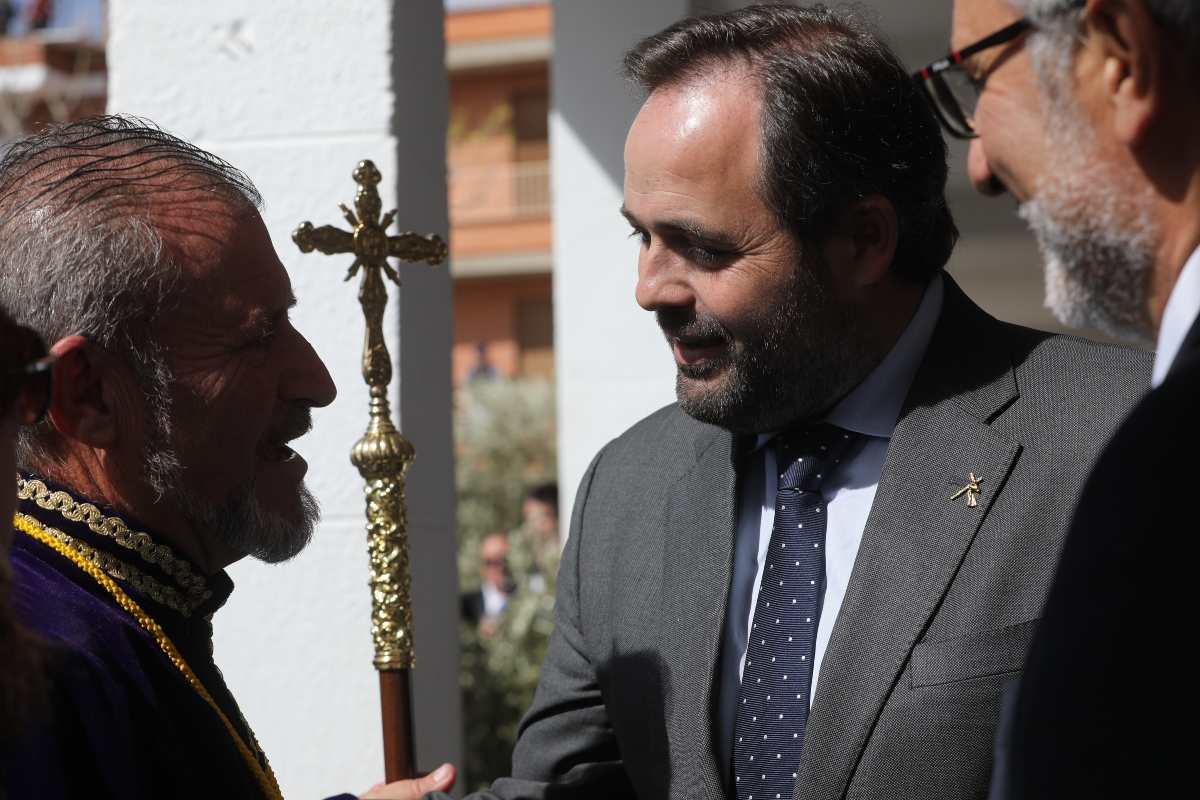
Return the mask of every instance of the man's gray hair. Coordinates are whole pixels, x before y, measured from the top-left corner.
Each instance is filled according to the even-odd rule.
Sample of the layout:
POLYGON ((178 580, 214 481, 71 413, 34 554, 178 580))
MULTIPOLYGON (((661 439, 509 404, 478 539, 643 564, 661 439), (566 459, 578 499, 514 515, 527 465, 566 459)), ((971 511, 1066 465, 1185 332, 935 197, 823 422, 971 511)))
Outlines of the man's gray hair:
MULTIPOLYGON (((143 387, 153 423, 168 425, 170 372, 152 332, 154 323, 170 307, 181 268, 161 229, 161 213, 190 198, 213 196, 233 204, 261 206, 261 198, 248 178, 227 162, 164 131, 146 120, 125 116, 105 116, 53 127, 14 143, 0 158, 0 304, 19 322, 36 330, 48 344, 77 333, 108 351, 127 358, 143 387)), ((51 433, 45 424, 23 432, 18 445, 18 463, 28 468, 46 461, 51 433)))
MULTIPOLYGON (((1196 66, 1200 66, 1200 4, 1193 0, 1142 0, 1150 16, 1191 55, 1196 66)), ((1070 49, 1070 42, 1077 31, 1082 12, 1078 0, 1009 0, 1016 10, 1034 21, 1039 30, 1058 40, 1058 44, 1070 49)))

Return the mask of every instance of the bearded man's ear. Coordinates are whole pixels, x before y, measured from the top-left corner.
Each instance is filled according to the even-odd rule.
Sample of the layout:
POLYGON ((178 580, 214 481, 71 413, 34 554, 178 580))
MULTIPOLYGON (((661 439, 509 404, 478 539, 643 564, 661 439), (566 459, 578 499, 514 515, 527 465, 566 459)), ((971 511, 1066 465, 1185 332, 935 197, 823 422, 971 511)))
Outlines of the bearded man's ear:
POLYGON ((861 288, 873 286, 886 279, 893 271, 892 266, 898 245, 898 217, 893 203, 883 195, 875 194, 866 197, 853 204, 847 213, 841 227, 850 244, 850 255, 853 265, 855 284, 861 288))
POLYGON ((52 394, 48 417, 51 425, 61 437, 98 449, 107 449, 114 446, 118 438, 118 427, 114 412, 115 376, 112 370, 112 357, 82 336, 72 335, 55 342, 49 351, 57 357, 52 369, 52 394))
POLYGON ((1142 3, 1125 0, 1089 0, 1086 15, 1086 47, 1093 48, 1101 66, 1102 89, 1109 105, 1114 135, 1127 146, 1134 147, 1144 143, 1151 123, 1161 113, 1171 72, 1170 55, 1162 45, 1161 30, 1142 3))

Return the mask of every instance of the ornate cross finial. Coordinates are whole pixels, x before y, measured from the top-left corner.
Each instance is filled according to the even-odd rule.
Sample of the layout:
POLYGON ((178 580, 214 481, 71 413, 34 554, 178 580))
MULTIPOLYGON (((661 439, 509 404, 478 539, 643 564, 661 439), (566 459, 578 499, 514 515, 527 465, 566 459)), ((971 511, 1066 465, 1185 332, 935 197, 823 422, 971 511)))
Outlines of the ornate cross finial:
POLYGON ((338 205, 353 231, 345 231, 330 225, 314 227, 311 222, 304 222, 293 232, 293 240, 304 254, 316 250, 326 254, 354 253, 355 259, 347 272, 346 281, 355 276, 361 267, 381 270, 398 286, 400 282, 395 270, 385 261, 389 256, 411 262, 424 261, 431 265, 441 264, 448 254, 445 242, 437 235, 425 236, 409 232, 388 237, 386 230, 393 222, 396 212, 392 210, 380 217, 382 205, 376 186, 381 182, 381 174, 371 160, 362 160, 351 175, 358 185, 355 200, 355 211, 351 211, 344 203, 338 205))

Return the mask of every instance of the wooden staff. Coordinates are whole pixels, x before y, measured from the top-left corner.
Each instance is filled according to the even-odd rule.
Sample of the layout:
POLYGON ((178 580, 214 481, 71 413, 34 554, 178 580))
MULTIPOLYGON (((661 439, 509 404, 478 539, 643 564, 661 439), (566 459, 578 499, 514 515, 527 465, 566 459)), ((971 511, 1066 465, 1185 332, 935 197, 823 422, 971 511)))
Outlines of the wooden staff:
POLYGON ((375 650, 374 665, 379 674, 387 782, 416 777, 410 671, 414 664, 409 557, 405 496, 405 472, 415 456, 414 448, 392 422, 387 391, 392 377, 392 364, 383 333, 383 317, 388 298, 383 275, 399 286, 399 276, 387 262, 388 257, 434 265, 444 262, 448 249, 441 237, 406 233, 390 236, 385 232, 395 218, 395 210, 381 216, 381 202, 377 188, 382 176, 370 160, 360 161, 351 175, 358 185, 353 212, 342 203, 340 208, 352 231, 304 222, 293 232, 293 240, 304 254, 316 250, 326 254, 352 253, 355 259, 345 276, 348 281, 362 270, 359 298, 367 323, 361 370, 370 392, 370 420, 365 435, 352 447, 351 460, 366 482, 366 523, 372 600, 372 634, 375 650))

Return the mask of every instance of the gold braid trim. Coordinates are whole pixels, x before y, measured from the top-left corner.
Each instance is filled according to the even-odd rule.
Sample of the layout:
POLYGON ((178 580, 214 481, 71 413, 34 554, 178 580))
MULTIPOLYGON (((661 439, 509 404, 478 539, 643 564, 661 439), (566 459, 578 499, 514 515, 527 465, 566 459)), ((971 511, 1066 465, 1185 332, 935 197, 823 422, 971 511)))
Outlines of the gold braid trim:
POLYGON ((210 598, 212 593, 203 577, 197 573, 187 561, 176 556, 169 547, 156 543, 149 534, 130 530, 123 520, 115 516, 105 516, 98 507, 90 503, 80 503, 65 491, 52 491, 43 481, 33 478, 25 479, 17 475, 17 499, 32 500, 41 509, 57 512, 70 522, 85 523, 92 532, 112 539, 119 545, 135 552, 147 562, 160 568, 183 588, 186 599, 173 590, 181 608, 147 591, 152 598, 189 616, 197 607, 210 598))
POLYGON ((177 590, 161 583, 132 565, 125 562, 106 552, 101 551, 56 528, 44 526, 46 532, 64 545, 71 548, 113 578, 127 583, 139 592, 159 603, 178 612, 186 618, 190 618, 196 606, 187 602, 177 590))
MULTIPOLYGON (((107 575, 84 555, 69 544, 56 538, 50 529, 26 514, 18 513, 13 519, 16 528, 70 561, 107 591, 121 608, 131 615, 144 630, 150 634, 170 662, 219 718, 266 797, 272 800, 283 800, 277 781, 265 755, 261 764, 166 634, 155 620, 151 617, 107 575)), ((252 731, 250 736, 255 749, 263 753, 252 731)))

